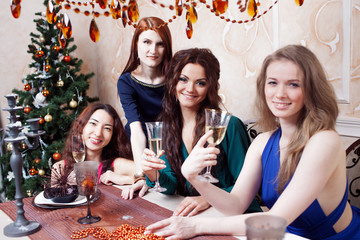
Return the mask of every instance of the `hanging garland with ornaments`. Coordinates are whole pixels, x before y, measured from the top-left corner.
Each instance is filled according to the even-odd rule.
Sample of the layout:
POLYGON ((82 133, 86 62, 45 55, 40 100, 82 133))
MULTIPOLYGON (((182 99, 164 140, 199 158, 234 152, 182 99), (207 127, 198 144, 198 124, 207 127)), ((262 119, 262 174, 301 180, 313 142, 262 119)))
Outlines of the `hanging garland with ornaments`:
MULTIPOLYGON (((48 2, 46 15, 48 21, 52 24, 56 23, 57 27, 62 30, 59 35, 59 41, 62 47, 71 36, 72 30, 71 22, 65 10, 72 10, 77 14, 82 13, 86 16, 92 17, 89 29, 89 36, 93 42, 97 42, 100 38, 100 32, 95 19, 101 16, 111 17, 116 20, 121 19, 124 27, 127 25, 135 27, 140 15, 140 11, 136 0, 95 0, 83 1, 55 0, 55 4, 51 1, 48 2), (61 10, 59 17, 56 14, 55 6, 57 5, 61 10), (100 7, 102 12, 95 11, 95 6, 100 7), (57 22, 58 17, 62 20, 57 22)), ((278 0, 271 1, 259 0, 240 0, 234 1, 240 13, 247 12, 248 18, 234 19, 228 18, 223 15, 228 11, 229 0, 212 0, 212 5, 208 4, 206 0, 169 0, 164 2, 173 2, 174 4, 165 5, 163 1, 155 0, 151 0, 152 4, 159 6, 165 10, 174 11, 172 18, 168 19, 165 24, 172 23, 175 18, 182 16, 184 11, 187 25, 185 31, 188 38, 191 39, 193 32, 193 24, 197 21, 198 17, 196 7, 201 4, 206 6, 215 16, 227 22, 241 24, 256 20, 264 15, 278 3, 278 0), (264 5, 266 9, 261 14, 259 8, 264 5)), ((17 19, 20 15, 20 0, 12 0, 11 7, 12 14, 17 19)), ((295 0, 296 6, 302 6, 305 0, 295 0)))
MULTIPOLYGON (((71 28, 70 20, 59 13, 60 9, 56 4, 52 8, 48 8, 52 1, 44 0, 44 10, 35 14, 36 32, 30 32, 28 52, 31 56, 29 68, 24 71, 23 81, 23 88, 13 90, 18 96, 16 105, 22 107, 17 113, 24 132, 28 131, 29 127, 26 121, 31 118, 39 118, 39 128, 47 132, 39 138, 39 147, 34 150, 27 147, 26 142, 22 142, 19 147, 23 160, 23 185, 23 191, 28 196, 32 196, 42 190, 51 173, 51 166, 57 161, 61 160, 61 152, 66 138, 71 125, 88 103, 99 99, 87 96, 90 78, 94 75, 93 73, 85 74, 81 73, 82 60, 76 57, 76 46, 72 45, 71 28)), ((0 191, 6 198, 1 201, 13 200, 15 196, 15 190, 14 175, 10 166, 9 160, 13 147, 12 143, 0 143, 6 146, 6 152, 0 158, 2 182, 3 186, 0 191)), ((20 0, 12 0, 12 12, 20 11, 20 0)))

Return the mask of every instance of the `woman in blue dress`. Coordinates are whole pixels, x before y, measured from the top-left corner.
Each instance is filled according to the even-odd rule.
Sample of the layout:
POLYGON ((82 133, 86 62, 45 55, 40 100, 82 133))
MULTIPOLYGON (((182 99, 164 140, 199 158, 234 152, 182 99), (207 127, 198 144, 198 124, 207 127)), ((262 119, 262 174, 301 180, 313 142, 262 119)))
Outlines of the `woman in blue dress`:
MULTIPOLYGON (((160 116, 164 124, 163 131, 163 145, 164 153, 160 159, 154 157, 154 153, 146 148, 144 153, 143 169, 147 178, 147 185, 154 186, 155 172, 159 170, 159 181, 161 186, 166 188, 165 194, 179 194, 186 197, 174 211, 174 215, 191 216, 206 209, 211 205, 202 197, 181 174, 181 166, 191 152, 196 143, 205 132, 205 108, 220 109, 221 99, 218 93, 219 87, 220 65, 217 59, 209 49, 192 48, 177 52, 171 61, 169 69, 166 75, 166 85, 163 103, 163 110, 160 116)), ((224 139, 219 146, 221 153, 218 157, 218 164, 212 168, 214 174, 219 180, 217 186, 226 191, 230 192, 243 166, 244 158, 250 142, 245 126, 239 118, 231 116, 224 139)), ((248 210, 252 212, 261 210, 255 199, 248 210)), ((211 154, 210 158, 216 159, 216 154, 211 154)))
POLYGON ((196 177, 204 166, 215 165, 217 161, 207 161, 207 155, 220 153, 216 148, 205 148, 204 145, 211 132, 201 138, 182 167, 182 172, 185 177, 209 203, 222 212, 231 216, 209 219, 172 217, 149 226, 147 230, 170 239, 187 238, 200 234, 214 234, 245 235, 244 219, 255 214, 243 214, 260 187, 262 199, 269 209, 265 214, 279 216, 285 219, 288 225, 287 231, 313 240, 322 239, 330 240, 337 239, 360 239, 360 210, 347 202, 346 154, 340 137, 335 130, 335 126, 338 110, 335 94, 320 63, 314 54, 304 46, 290 45, 280 49, 265 59, 257 83, 257 107, 259 111, 259 124, 265 132, 255 139, 248 150, 243 168, 230 194, 211 184, 199 181, 196 177))
MULTIPOLYGON (((130 141, 136 169, 135 179, 140 179, 143 177, 140 164, 143 151, 147 143, 145 122, 151 122, 156 120, 162 108, 162 100, 164 93, 164 75, 172 55, 172 48, 171 35, 169 29, 164 21, 156 17, 147 17, 140 20, 133 36, 130 54, 128 61, 117 83, 118 92, 127 122, 125 126, 130 141)), ((124 192, 123 198, 133 198, 133 190, 124 192)), ((144 187, 139 195, 143 195, 146 189, 144 187)))

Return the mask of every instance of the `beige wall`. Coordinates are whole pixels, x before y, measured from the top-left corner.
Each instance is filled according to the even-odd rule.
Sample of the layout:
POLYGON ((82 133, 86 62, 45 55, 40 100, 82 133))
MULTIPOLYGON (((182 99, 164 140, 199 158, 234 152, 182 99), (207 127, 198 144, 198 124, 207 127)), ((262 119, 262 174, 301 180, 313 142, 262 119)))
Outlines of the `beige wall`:
MULTIPOLYGON (((203 4, 198 4, 198 22, 193 25, 194 33, 191 40, 187 39, 185 32, 185 13, 168 25, 172 33, 174 51, 191 47, 203 47, 210 48, 218 58, 221 64, 221 94, 228 110, 244 120, 254 116, 252 111, 255 92, 255 81, 263 58, 277 48, 291 43, 305 45, 315 52, 324 66, 337 94, 341 111, 338 123, 338 130, 343 136, 360 137, 360 55, 359 48, 360 32, 355 30, 360 28, 360 0, 305 0, 303 7, 298 7, 293 0, 281 1, 265 15, 254 22, 246 24, 231 24, 214 16, 203 4)), ((128 26, 124 28, 120 20, 115 21, 110 17, 101 17, 96 19, 101 34, 99 43, 94 43, 89 39, 88 31, 91 18, 80 14, 76 14, 71 10, 67 10, 73 26, 73 37, 78 48, 75 52, 76 56, 84 60, 82 71, 86 73, 92 71, 97 75, 91 80, 91 87, 88 94, 92 96, 98 95, 103 102, 110 103, 123 115, 116 89, 117 80, 128 58, 131 39, 134 29, 128 26)), ((22 88, 21 79, 30 71, 27 67, 32 58, 26 51, 30 41, 29 32, 36 30, 33 21, 35 11, 46 11, 41 0, 34 1, 22 1, 22 12, 19 19, 14 19, 10 12, 10 1, 0 1, 0 20, 2 24, 0 31, 0 48, 1 54, 0 79, 1 83, 0 96, 4 96, 14 88, 22 88)), ((154 15, 168 20, 174 13, 157 5, 148 0, 138 0, 141 17, 154 15)), ((229 9, 225 16, 240 19, 248 19, 247 15, 240 14, 235 1, 230 1, 229 9)), ((261 0, 260 12, 268 8, 269 1, 261 0)), ((6 112, 1 112, 2 127, 8 123, 6 112)), ((5 98, 0 97, 0 105, 2 109, 7 106, 5 98)), ((165 4, 176 2, 167 0, 156 0, 165 4)))

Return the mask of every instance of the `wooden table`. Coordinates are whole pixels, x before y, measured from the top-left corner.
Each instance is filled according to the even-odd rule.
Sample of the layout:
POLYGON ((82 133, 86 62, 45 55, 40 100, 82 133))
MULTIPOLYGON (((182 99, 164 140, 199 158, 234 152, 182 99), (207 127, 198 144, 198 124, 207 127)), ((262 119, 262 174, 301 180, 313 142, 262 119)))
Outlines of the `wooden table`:
MULTIPOLYGON (((162 219, 168 218, 172 215, 171 211, 139 197, 132 200, 123 200, 121 197, 121 189, 111 186, 100 185, 99 188, 101 192, 100 198, 90 206, 93 215, 99 216, 103 219, 98 223, 87 225, 78 224, 77 219, 87 214, 87 206, 80 206, 73 208, 47 209, 36 207, 33 203, 33 197, 23 199, 24 203, 25 217, 30 221, 35 221, 41 224, 41 229, 37 232, 27 237, 35 240, 64 239, 69 239, 74 231, 82 230, 88 227, 103 227, 109 232, 114 230, 123 224, 128 224, 132 226, 137 227, 141 225, 146 226, 162 219)), ((16 217, 16 201, 0 203, 0 209, 14 221, 16 217)), ((236 239, 235 237, 229 236, 199 236, 193 239, 236 239)), ((84 239, 96 239, 91 236, 84 239)))

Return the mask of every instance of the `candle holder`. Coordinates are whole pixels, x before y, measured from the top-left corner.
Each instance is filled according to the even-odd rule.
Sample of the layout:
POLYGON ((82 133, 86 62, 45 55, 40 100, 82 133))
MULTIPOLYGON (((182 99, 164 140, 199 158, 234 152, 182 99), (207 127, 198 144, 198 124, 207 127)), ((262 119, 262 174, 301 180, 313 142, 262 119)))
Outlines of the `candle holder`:
POLYGON ((45 133, 45 131, 39 129, 39 118, 31 119, 27 120, 27 122, 30 126, 30 132, 24 133, 20 132, 23 128, 18 120, 20 116, 16 115, 16 111, 24 109, 22 107, 16 106, 16 100, 18 96, 17 94, 9 94, 5 96, 7 98, 9 107, 2 110, 10 112, 10 124, 7 125, 7 130, 5 133, 5 142, 9 142, 12 143, 13 147, 12 153, 10 159, 10 164, 14 174, 16 190, 15 196, 17 209, 17 216, 15 222, 4 227, 4 235, 10 237, 17 237, 26 236, 37 232, 40 228, 40 224, 35 221, 30 221, 25 218, 23 204, 24 206, 23 200, 24 196, 22 192, 21 183, 22 176, 23 160, 18 147, 23 140, 30 149, 36 149, 39 144, 39 137, 45 133), (30 143, 29 138, 35 139, 33 143, 30 143))

